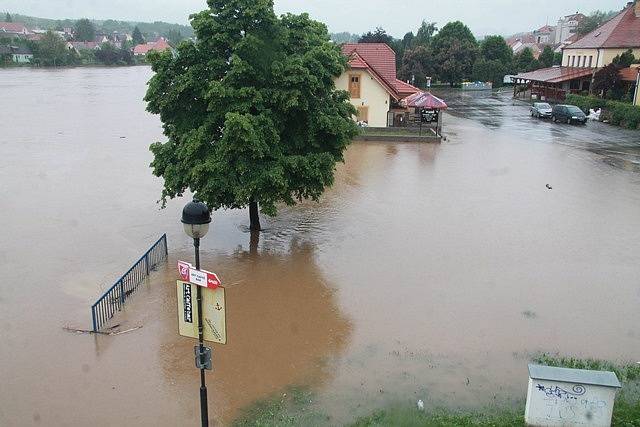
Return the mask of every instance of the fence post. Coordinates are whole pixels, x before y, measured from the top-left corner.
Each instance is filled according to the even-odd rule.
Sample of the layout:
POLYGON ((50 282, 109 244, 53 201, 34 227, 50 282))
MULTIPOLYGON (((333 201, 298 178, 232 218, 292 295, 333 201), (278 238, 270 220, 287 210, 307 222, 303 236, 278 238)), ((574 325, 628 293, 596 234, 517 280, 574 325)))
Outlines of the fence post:
POLYGON ((167 239, 166 232, 163 236, 164 246, 165 252, 165 256, 168 256, 168 250, 167 239))
POLYGON ((145 259, 146 275, 149 276, 149 253, 148 251, 145 255, 145 259))
POLYGON ((120 304, 121 302, 119 309, 120 310, 125 301, 125 297, 123 285, 123 278, 121 278, 119 283, 120 293, 120 304))
POLYGON ((92 312, 92 318, 93 328, 93 332, 97 332, 97 323, 95 309, 95 305, 93 305, 91 310, 92 312))

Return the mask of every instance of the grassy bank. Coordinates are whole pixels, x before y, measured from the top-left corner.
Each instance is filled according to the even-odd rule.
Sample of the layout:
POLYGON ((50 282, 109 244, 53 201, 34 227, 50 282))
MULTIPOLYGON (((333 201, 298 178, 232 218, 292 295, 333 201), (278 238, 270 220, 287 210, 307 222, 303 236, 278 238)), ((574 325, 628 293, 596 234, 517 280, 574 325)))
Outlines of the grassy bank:
POLYGON ((630 129, 636 129, 640 128, 640 107, 627 103, 602 99, 597 97, 593 97, 570 94, 566 96, 566 103, 578 106, 588 115, 590 109, 596 109, 601 108, 603 112, 600 119, 605 120, 612 124, 621 126, 630 129))
MULTIPOLYGON (((381 409, 367 416, 362 417, 347 425, 351 427, 378 427, 389 426, 412 427, 469 427, 474 426, 501 427, 524 426, 524 403, 519 411, 496 407, 489 407, 471 411, 455 411, 444 409, 424 411, 418 410, 414 403, 381 409)), ((314 393, 304 388, 290 388, 277 397, 259 402, 246 409, 234 423, 235 426, 273 427, 278 426, 310 426, 341 425, 321 409, 314 406, 314 393)), ((623 390, 618 394, 614 408, 613 426, 640 427, 640 364, 619 365, 605 361, 559 357, 542 354, 533 358, 533 363, 579 369, 604 370, 615 372, 623 385, 623 390)))

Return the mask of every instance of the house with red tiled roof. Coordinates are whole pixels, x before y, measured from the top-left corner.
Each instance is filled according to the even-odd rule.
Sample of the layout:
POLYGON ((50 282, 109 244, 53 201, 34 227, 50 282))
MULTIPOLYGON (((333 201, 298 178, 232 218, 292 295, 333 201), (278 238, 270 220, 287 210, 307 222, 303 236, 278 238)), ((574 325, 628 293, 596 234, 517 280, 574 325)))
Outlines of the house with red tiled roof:
POLYGON ((172 48, 164 38, 160 37, 157 41, 153 42, 148 42, 144 44, 140 44, 135 46, 133 50, 134 56, 145 56, 149 52, 153 50, 158 51, 163 51, 168 49, 171 50, 172 48))
POLYGON ((9 37, 25 37, 31 33, 25 25, 21 23, 7 22, 0 22, 0 36, 9 37))
POLYGON ((349 58, 348 68, 341 76, 336 79, 336 88, 350 92, 351 102, 358 110, 357 121, 364 122, 373 127, 388 127, 390 112, 399 107, 399 101, 419 91, 419 89, 396 78, 396 63, 395 52, 387 45, 383 43, 354 43, 342 45, 342 53, 349 58))
MULTIPOLYGON (((517 83, 526 83, 529 87, 531 95, 546 99, 564 100, 567 93, 579 93, 589 91, 595 73, 600 69, 612 63, 614 58, 630 49, 636 57, 640 57, 640 0, 630 3, 617 15, 593 31, 565 46, 562 50, 563 58, 561 67, 547 68, 517 75, 513 81, 517 83)), ((622 77, 629 80, 633 79, 633 71, 627 71, 622 77)), ((579 14, 569 17, 573 19, 579 19, 579 14)), ((637 102, 640 102, 640 93, 637 93, 637 102)))
POLYGON ((598 28, 567 46, 563 50, 562 66, 599 68, 610 64, 615 57, 631 49, 636 56, 640 56, 640 2, 635 2, 598 28))

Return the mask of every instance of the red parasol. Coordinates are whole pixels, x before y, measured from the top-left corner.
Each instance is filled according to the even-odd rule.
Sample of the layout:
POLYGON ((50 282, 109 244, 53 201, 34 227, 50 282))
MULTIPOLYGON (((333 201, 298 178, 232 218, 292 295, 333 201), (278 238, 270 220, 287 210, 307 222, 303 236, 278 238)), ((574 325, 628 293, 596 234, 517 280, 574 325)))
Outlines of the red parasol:
POLYGON ((448 108, 447 104, 441 99, 435 96, 428 92, 423 92, 421 91, 407 97, 400 101, 401 105, 406 108, 411 107, 426 109, 444 110, 448 108))

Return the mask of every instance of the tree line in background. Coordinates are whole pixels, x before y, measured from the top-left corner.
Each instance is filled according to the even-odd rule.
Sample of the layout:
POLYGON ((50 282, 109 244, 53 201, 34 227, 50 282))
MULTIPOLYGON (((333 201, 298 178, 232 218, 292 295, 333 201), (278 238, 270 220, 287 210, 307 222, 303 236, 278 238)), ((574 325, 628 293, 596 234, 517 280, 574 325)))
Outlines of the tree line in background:
MULTIPOLYGON (((132 34, 136 27, 149 38, 163 36, 168 39, 167 35, 172 34, 180 34, 182 38, 190 38, 194 36, 193 28, 189 25, 174 24, 160 21, 152 22, 137 22, 110 20, 90 20, 99 31, 109 34, 115 32, 132 34)), ((12 22, 19 22, 24 24, 29 28, 36 28, 57 30, 61 31, 65 28, 74 28, 77 21, 70 19, 57 20, 51 19, 33 17, 25 15, 6 13, 12 17, 12 22)))
MULTIPOLYGON (((143 32, 137 24, 129 32, 130 24, 119 21, 93 21, 85 18, 74 21, 67 20, 57 21, 35 18, 30 18, 37 24, 57 23, 51 28, 38 40, 29 40, 22 38, 4 38, 0 36, 0 45, 8 45, 28 48, 35 55, 31 63, 41 66, 67 66, 85 64, 120 65, 132 65, 136 62, 132 52, 132 48, 149 40, 154 40, 158 37, 156 32, 143 32), (73 28, 73 42, 94 42, 99 34, 112 35, 116 31, 126 34, 131 34, 131 40, 122 40, 118 46, 110 42, 102 43, 95 49, 70 49, 66 40, 54 31, 64 31, 64 28, 73 28)), ((186 38, 183 34, 181 26, 173 24, 156 23, 140 25, 144 28, 166 29, 162 35, 172 46, 176 46, 180 42, 186 38)), ((16 22, 19 18, 24 24, 23 16, 5 13, 5 22, 16 22)), ((0 65, 11 63, 10 58, 0 58, 0 65)), ((193 34, 193 29, 185 33, 193 34)))
POLYGON ((479 42, 466 25, 459 21, 451 22, 439 30, 433 22, 424 21, 416 33, 409 32, 401 39, 394 39, 382 28, 363 34, 357 41, 361 43, 386 43, 395 51, 399 79, 421 86, 425 85, 428 78, 453 85, 468 80, 491 81, 496 87, 501 86, 505 75, 529 71, 552 66, 558 59, 551 47, 547 46, 537 60, 531 49, 527 48, 515 55, 502 36, 488 36, 479 42))

